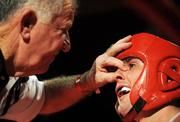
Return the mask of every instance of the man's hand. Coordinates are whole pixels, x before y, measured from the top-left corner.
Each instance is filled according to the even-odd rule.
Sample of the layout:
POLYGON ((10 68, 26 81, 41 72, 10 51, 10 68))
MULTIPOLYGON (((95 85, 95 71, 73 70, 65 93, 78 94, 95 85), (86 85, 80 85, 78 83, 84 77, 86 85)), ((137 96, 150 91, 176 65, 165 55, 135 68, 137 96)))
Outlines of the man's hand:
POLYGON ((97 57, 90 70, 86 75, 86 85, 84 86, 86 90, 89 89, 89 90, 93 90, 98 89, 98 88, 103 86, 108 83, 110 83, 116 81, 116 80, 119 75, 115 72, 118 68, 122 70, 127 70, 127 69, 126 65, 125 67, 122 61, 114 57, 118 54, 118 53, 124 50, 129 48, 132 45, 130 41, 131 37, 132 36, 128 36, 118 41, 109 48, 106 52, 101 55, 97 57))
POLYGON ((121 51, 130 47, 131 45, 130 40, 131 36, 122 39, 117 42, 110 47, 106 52, 101 55, 97 57, 91 69, 82 75, 78 75, 66 77, 59 77, 51 79, 45 81, 46 98, 45 103, 41 111, 41 113, 46 114, 56 112, 64 109, 76 103, 81 99, 90 94, 97 89, 108 83, 110 83, 116 81, 116 80, 119 75, 115 70, 119 68, 126 71, 126 67, 124 66, 122 61, 116 58, 115 59, 115 55, 119 53, 121 51))

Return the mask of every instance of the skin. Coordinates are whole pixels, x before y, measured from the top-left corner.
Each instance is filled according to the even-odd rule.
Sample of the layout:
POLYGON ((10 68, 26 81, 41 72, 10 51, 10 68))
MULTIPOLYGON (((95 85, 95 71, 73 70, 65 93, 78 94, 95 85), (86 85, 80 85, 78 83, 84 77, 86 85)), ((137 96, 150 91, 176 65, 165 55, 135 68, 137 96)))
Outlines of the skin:
POLYGON ((128 70, 127 71, 123 71, 119 70, 117 72, 119 73, 119 77, 120 77, 116 84, 117 101, 116 105, 115 106, 116 112, 117 110, 118 115, 123 117, 128 113, 132 106, 131 102, 130 101, 130 91, 129 93, 122 96, 117 93, 117 91, 120 87, 125 86, 131 89, 134 86, 135 82, 138 78, 143 69, 144 65, 144 64, 140 59, 136 58, 128 58, 124 60, 122 61, 124 61, 124 65, 128 67, 128 70))
MULTIPOLYGON (((15 76, 26 76, 34 74, 41 74, 47 71, 49 66, 53 61, 58 53, 61 51, 68 52, 70 49, 70 41, 68 33, 68 30, 71 26, 73 22, 73 15, 74 11, 72 7, 68 5, 66 12, 69 13, 65 16, 56 16, 52 23, 44 23, 39 20, 34 12, 31 8, 26 7, 19 12, 18 11, 16 19, 15 17, 13 22, 12 20, 9 24, 16 25, 9 28, 11 30, 10 34, 5 37, 5 41, 9 40, 9 41, 8 45, 4 46, 3 47, 4 55, 6 62, 7 60, 6 64, 9 74, 15 76), (30 24, 28 26, 22 25, 23 21, 30 21, 30 24), (9 48, 13 49, 10 51, 5 50, 7 49, 11 49, 9 48), (24 20, 25 17, 29 18, 27 19, 29 20, 24 20), (15 43, 10 43, 13 41, 15 43)), ((9 25, 5 25, 4 28, 7 26, 9 25)))

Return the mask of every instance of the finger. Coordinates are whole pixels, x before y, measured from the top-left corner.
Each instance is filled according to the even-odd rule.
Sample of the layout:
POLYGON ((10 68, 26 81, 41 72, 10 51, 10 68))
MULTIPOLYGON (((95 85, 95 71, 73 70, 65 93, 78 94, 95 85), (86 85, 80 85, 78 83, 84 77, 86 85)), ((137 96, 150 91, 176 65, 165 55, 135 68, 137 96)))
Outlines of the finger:
POLYGON ((103 82, 99 83, 100 85, 100 87, 108 83, 109 83, 115 82, 117 76, 116 73, 115 73, 109 72, 111 73, 102 73, 100 77, 102 78, 101 81, 103 82))
POLYGON ((128 70, 127 64, 126 66, 124 63, 124 62, 114 57, 110 57, 109 55, 109 57, 104 59, 104 61, 102 65, 102 67, 115 67, 124 71, 128 70))
POLYGON ((114 44, 116 44, 129 42, 131 40, 132 36, 130 35, 127 36, 122 39, 121 39, 114 44))
POLYGON ((131 42, 129 42, 132 36, 130 35, 118 41, 109 48, 106 52, 109 56, 114 56, 119 52, 130 47, 131 46, 131 42))
POLYGON ((111 73, 105 73, 101 74, 101 78, 103 75, 103 84, 101 85, 104 85, 108 83, 118 82, 116 81, 118 76, 119 76, 119 74, 110 72, 111 73))
POLYGON ((115 56, 116 55, 123 50, 127 49, 133 44, 131 42, 127 42, 125 43, 121 43, 115 44, 106 51, 105 53, 110 56, 115 56))

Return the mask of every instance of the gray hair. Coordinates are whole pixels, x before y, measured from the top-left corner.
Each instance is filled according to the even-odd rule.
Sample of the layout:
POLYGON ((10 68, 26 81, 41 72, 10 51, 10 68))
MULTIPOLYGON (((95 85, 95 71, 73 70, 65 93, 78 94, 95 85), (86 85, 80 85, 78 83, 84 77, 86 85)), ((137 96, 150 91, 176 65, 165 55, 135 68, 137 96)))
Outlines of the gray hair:
POLYGON ((19 7, 23 5, 21 4, 23 4, 28 0, 0 0, 0 22, 7 20, 7 18, 10 16, 8 15, 12 15, 18 8, 21 8, 19 7))
MULTIPOLYGON (((37 15, 42 21, 47 22, 51 21, 52 17, 56 14, 61 13, 61 12, 63 8, 64 2, 66 0, 0 0, 0 22, 5 22, 7 20, 19 10, 25 6, 25 5, 29 5, 36 11, 37 15)), ((76 4, 75 1, 76 0, 71 0, 72 2, 76 4)))

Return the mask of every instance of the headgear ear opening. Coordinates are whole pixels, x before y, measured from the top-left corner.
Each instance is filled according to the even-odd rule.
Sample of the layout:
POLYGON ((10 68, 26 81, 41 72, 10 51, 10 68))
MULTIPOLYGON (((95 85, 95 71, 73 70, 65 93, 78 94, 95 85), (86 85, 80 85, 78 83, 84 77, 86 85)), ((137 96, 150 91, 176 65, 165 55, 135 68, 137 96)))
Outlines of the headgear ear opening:
POLYGON ((180 60, 177 58, 169 58, 167 59, 160 64, 158 75, 160 88, 162 91, 167 92, 173 90, 174 90, 180 87, 180 60))

